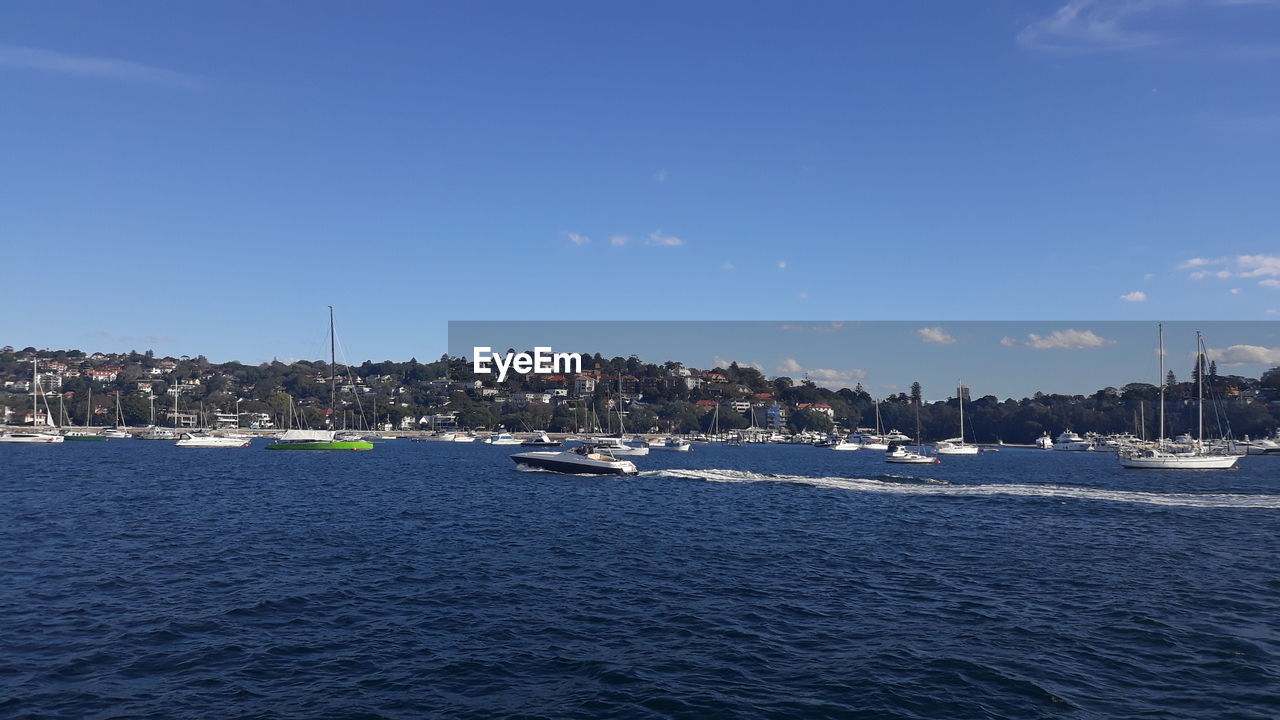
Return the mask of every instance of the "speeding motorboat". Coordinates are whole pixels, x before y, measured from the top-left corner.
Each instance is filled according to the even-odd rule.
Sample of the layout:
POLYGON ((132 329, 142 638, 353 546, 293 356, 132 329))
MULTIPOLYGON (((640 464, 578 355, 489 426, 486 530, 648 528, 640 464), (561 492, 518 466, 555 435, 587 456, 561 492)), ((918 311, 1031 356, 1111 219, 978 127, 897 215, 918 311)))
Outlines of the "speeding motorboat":
POLYGON ((510 458, 519 466, 569 474, 596 475, 637 475, 638 470, 635 464, 628 460, 618 460, 609 449, 601 446, 584 445, 570 450, 558 451, 534 451, 513 454, 510 458))

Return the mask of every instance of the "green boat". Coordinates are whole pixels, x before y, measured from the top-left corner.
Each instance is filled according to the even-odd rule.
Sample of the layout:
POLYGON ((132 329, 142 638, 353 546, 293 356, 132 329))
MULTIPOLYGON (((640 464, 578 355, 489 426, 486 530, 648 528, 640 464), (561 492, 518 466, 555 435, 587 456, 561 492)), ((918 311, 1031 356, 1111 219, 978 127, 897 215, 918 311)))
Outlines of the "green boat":
MULTIPOLYGON (((363 440, 350 441, 336 439, 337 432, 333 430, 290 429, 285 431, 275 442, 265 447, 270 450, 321 450, 325 451, 342 450, 373 450, 373 443, 363 440)), ((330 418, 336 405, 336 369, 334 321, 333 306, 329 306, 329 325, 331 345, 330 378, 330 418)))
POLYGON ((270 450, 373 450, 373 443, 364 440, 354 441, 340 441, 335 439, 336 431, 320 430, 287 430, 277 441, 265 447, 270 450))

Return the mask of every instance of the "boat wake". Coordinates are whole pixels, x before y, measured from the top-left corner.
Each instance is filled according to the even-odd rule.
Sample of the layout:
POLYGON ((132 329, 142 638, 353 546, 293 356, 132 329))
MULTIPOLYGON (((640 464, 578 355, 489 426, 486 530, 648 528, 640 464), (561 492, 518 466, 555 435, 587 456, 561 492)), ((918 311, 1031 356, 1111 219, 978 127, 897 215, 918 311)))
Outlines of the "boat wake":
POLYGON ((819 477, 765 474, 724 469, 691 470, 669 469, 642 473, 642 476, 667 477, 730 483, 772 482, 797 484, 850 491, 889 494, 970 497, 997 496, 1032 497, 1128 503, 1173 507, 1222 509, 1280 509, 1280 495, 1261 495, 1214 493, 1160 493, 1053 485, 1015 484, 984 484, 974 485, 954 484, 939 480, 892 475, 884 475, 873 478, 819 477))

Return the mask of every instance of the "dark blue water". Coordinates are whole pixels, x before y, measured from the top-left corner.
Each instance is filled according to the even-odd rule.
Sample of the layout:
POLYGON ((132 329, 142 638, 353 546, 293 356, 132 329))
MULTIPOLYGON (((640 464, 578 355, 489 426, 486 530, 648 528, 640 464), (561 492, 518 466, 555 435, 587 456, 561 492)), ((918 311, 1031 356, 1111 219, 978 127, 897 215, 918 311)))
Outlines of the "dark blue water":
POLYGON ((395 441, 367 453, 275 453, 261 449, 190 450, 140 440, 54 446, 0 446, 0 716, 9 718, 276 717, 307 718, 750 718, 1274 718, 1280 716, 1280 458, 1246 457, 1237 472, 1120 471, 1109 454, 1009 451, 919 467, 885 465, 878 453, 841 453, 802 447, 707 448, 635 459, 646 474, 621 480, 514 471, 509 448, 395 441))

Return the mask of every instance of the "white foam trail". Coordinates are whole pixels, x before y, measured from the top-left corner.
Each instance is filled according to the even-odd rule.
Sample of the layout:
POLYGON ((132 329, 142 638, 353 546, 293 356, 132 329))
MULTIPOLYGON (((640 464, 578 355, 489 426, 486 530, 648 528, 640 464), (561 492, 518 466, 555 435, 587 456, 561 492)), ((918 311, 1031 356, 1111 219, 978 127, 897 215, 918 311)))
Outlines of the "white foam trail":
POLYGON ((958 485, 927 478, 902 478, 917 481, 912 483, 894 482, 863 478, 823 477, 760 474, 745 471, 716 469, 700 470, 677 470, 673 469, 642 473, 648 475, 733 483, 762 482, 794 483, 826 488, 863 492, 909 495, 982 496, 1008 496, 1058 498, 1064 500, 1088 500, 1132 503, 1173 507, 1202 508, 1247 508, 1280 509, 1280 496, 1275 495, 1164 493, 1140 492, 1054 485, 1008 484, 958 485))

